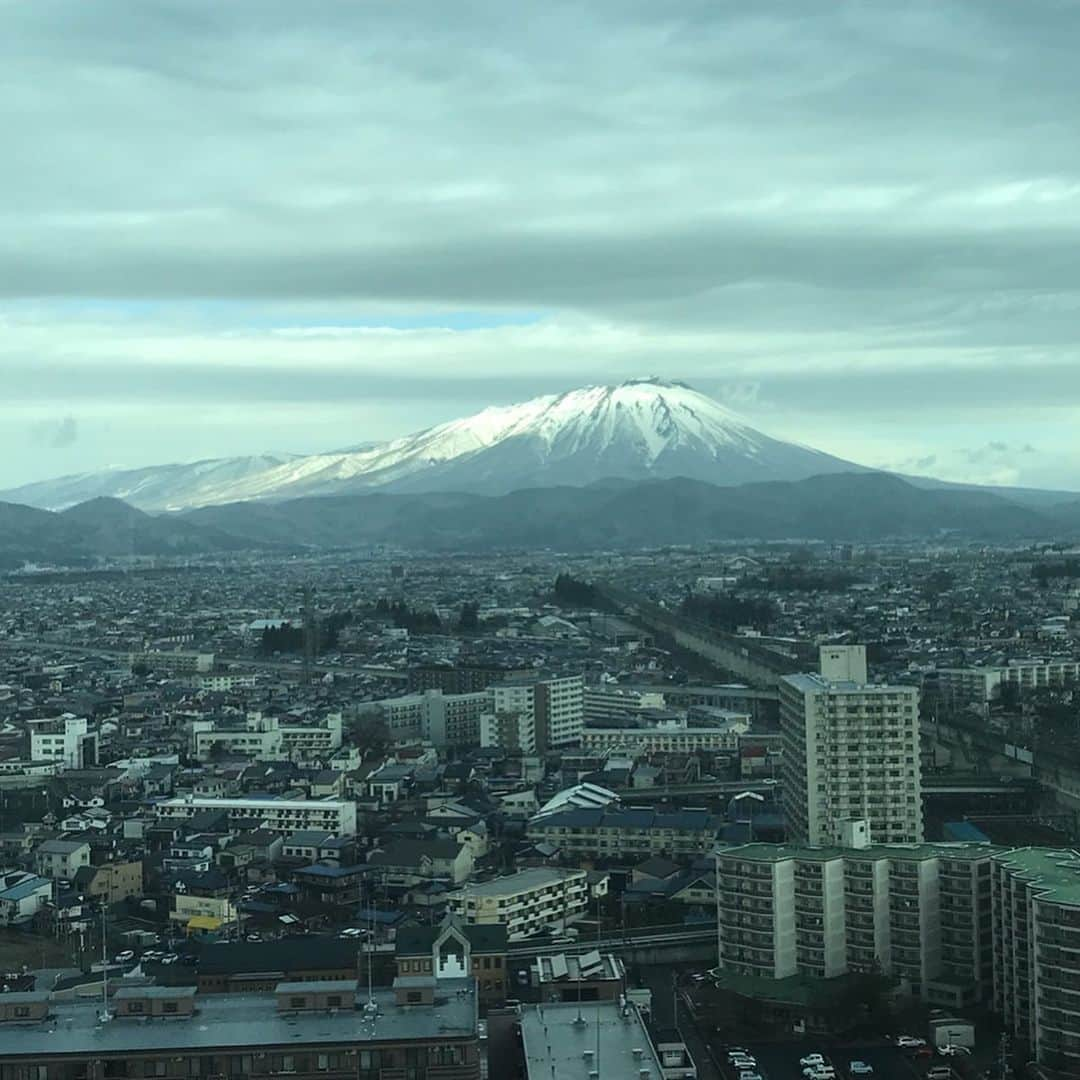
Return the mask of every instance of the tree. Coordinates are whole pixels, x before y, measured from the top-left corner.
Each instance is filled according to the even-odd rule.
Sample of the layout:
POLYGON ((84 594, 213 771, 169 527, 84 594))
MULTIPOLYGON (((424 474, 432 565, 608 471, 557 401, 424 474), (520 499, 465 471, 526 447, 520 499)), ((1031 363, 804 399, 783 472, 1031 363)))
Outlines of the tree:
POLYGON ((359 749, 363 758, 383 756, 393 743, 383 708, 375 707, 367 710, 347 724, 345 735, 345 741, 359 749))
POLYGON ((474 601, 469 601, 462 604, 458 624, 458 630, 465 633, 471 633, 476 632, 479 628, 479 605, 474 601))

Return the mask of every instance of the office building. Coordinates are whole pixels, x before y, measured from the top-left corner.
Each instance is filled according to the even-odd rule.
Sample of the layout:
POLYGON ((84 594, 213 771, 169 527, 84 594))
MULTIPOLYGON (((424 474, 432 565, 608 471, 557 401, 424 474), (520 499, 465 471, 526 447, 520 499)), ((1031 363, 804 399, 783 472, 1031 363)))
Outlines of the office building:
POLYGON ((608 722, 639 714, 642 710, 652 708, 663 708, 665 704, 664 693, 639 690, 610 685, 585 686, 583 690, 583 715, 586 723, 603 726, 608 722))
POLYGON ((741 736, 749 730, 750 718, 743 714, 725 714, 724 722, 713 726, 692 726, 684 719, 665 720, 653 725, 618 727, 584 726, 581 733, 581 749, 600 752, 619 750, 637 757, 658 753, 738 753, 741 736))
POLYGON ((190 818, 204 811, 224 811, 231 823, 245 829, 255 827, 287 835, 307 829, 322 830, 340 836, 356 835, 357 820, 355 802, 344 800, 321 800, 182 796, 158 801, 153 805, 158 818, 190 818))
POLYGON ((572 1001, 525 1006, 522 1010, 519 1022, 526 1080, 561 1080, 578 1077, 584 1080, 607 1077, 637 1080, 680 1080, 697 1075, 693 1061, 677 1031, 657 1032, 655 1041, 635 1005, 620 1000, 589 1002, 583 1011, 581 1004, 572 1001))
POLYGON ((842 844, 853 822, 866 821, 873 843, 919 843, 923 840, 918 702, 917 688, 867 683, 865 646, 827 647, 821 649, 821 674, 786 675, 779 683, 783 762, 784 806, 790 838, 820 845, 842 844))
POLYGON ((34 762, 47 761, 60 762, 65 769, 74 770, 88 768, 97 763, 98 734, 90 730, 88 720, 68 714, 54 718, 28 721, 27 725, 30 732, 30 760, 34 762))
POLYGON ((191 734, 195 756, 201 761, 207 761, 217 752, 240 753, 259 761, 302 760, 328 756, 342 745, 343 723, 341 713, 332 713, 313 723, 290 722, 286 719, 254 712, 247 714, 242 725, 219 726, 210 720, 193 721, 191 734))
POLYGON ((376 990, 371 994, 355 980, 278 982, 272 993, 202 996, 195 987, 134 985, 117 989, 110 1000, 108 1016, 103 1018, 100 1001, 50 1000, 48 992, 5 995, 0 1014, 0 1076, 41 1080, 192 1076, 236 1080, 284 1075, 322 1077, 328 1080, 373 1080, 389 1076, 423 1076, 427 1080, 480 1080, 481 1070, 477 1001, 473 979, 397 978, 392 991, 376 990))
POLYGON ((509 940, 518 940, 543 931, 565 929, 569 923, 583 916, 586 910, 589 894, 586 870, 534 868, 466 887, 449 895, 449 909, 469 925, 505 925, 509 940))

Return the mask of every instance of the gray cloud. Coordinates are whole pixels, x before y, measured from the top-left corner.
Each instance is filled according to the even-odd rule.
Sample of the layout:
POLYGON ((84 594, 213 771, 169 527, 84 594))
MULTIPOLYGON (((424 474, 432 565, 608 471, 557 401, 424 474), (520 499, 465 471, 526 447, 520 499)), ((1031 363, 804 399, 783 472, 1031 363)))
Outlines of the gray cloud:
POLYGON ((31 439, 34 443, 58 450, 66 449, 77 443, 79 436, 79 427, 75 416, 67 415, 58 420, 46 421, 36 423, 31 432, 31 439))
MULTIPOLYGON (((6 149, 0 204, 0 355, 10 403, 77 414, 145 405, 160 421, 162 453, 183 453, 177 431, 200 402, 281 407, 375 401, 399 404, 401 430, 498 401, 656 370, 712 390, 768 427, 772 411, 802 440, 822 431, 879 441, 884 420, 1009 415, 999 441, 1034 470, 1044 458, 1018 429, 1043 409, 1063 417, 1041 446, 1071 429, 1063 415, 1080 396, 1080 148, 1074 72, 1080 10, 1059 0, 919 0, 901 5, 764 0, 752 5, 687 0, 673 7, 633 0, 362 4, 194 0, 43 0, 3 6, 1 115, 6 149), (537 329, 378 341, 283 343, 272 328, 463 310, 533 316, 537 329), (20 322, 24 305, 37 305, 33 328, 20 322), (419 402, 441 402, 444 416, 420 410, 419 402)), ((942 447, 900 434, 880 455, 943 469, 995 451, 964 431, 942 447)), ((267 445, 266 425, 235 435, 267 445)), ((85 422, 79 454, 97 455, 85 422)))

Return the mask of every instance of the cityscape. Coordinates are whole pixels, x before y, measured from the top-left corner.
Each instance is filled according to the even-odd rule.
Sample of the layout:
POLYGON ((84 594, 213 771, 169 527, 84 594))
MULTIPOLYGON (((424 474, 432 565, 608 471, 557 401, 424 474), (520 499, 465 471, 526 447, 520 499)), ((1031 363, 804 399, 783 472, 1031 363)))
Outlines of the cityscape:
POLYGON ((660 551, 427 556, 404 549, 298 557, 124 557, 91 568, 33 567, 4 577, 0 653, 0 831, 5 1060, 33 1058, 48 1076, 171 1075, 281 1074, 377 1075, 418 1061, 430 1076, 480 1076, 481 1061, 517 1059, 522 1075, 576 1075, 581 1062, 661 1077, 848 1073, 897 1077, 944 1067, 959 1075, 1035 1060, 1052 1076, 1072 1073, 1080 1031, 1069 997, 1080 976, 1070 928, 1080 926, 1076 683, 1080 672, 1070 627, 1080 601, 1070 554, 1043 546, 760 544, 660 551))
POLYGON ((1075 104, 1080 5, 1057 0, 524 1, 10 0, 0 9, 0 741, 0 1080, 1080 1080, 1080 241, 1080 122, 1075 104))

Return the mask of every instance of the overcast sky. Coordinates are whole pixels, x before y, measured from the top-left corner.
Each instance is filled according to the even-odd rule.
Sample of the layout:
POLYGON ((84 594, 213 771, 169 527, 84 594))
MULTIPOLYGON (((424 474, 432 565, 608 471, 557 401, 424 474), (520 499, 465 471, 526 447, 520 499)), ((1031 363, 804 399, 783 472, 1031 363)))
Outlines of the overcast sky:
POLYGON ((654 373, 684 380, 727 401, 763 430, 866 463, 956 479, 1080 489, 1080 136, 1076 96, 1080 14, 1073 0, 878 2, 672 0, 345 2, 278 0, 0 0, 0 486, 113 464, 136 465, 269 450, 314 451, 383 438, 531 395, 654 373))

